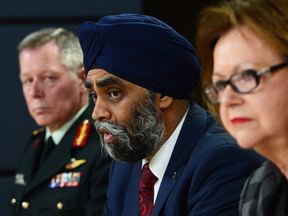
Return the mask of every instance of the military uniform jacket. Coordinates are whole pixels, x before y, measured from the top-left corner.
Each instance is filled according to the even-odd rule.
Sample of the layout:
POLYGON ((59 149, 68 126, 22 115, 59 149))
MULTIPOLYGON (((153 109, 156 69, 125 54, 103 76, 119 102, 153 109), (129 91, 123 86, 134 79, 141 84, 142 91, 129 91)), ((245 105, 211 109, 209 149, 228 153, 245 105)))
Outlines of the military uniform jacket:
POLYGON ((12 205, 11 212, 11 216, 78 216, 94 216, 101 215, 106 201, 106 192, 108 185, 108 178, 111 159, 106 159, 102 157, 101 150, 101 145, 98 134, 93 126, 93 121, 90 116, 94 107, 90 104, 87 108, 66 133, 60 142, 42 165, 38 168, 38 166, 44 144, 45 130, 39 130, 35 133, 26 147, 21 157, 17 168, 11 204, 12 205), (80 137, 80 141, 76 139, 80 137))

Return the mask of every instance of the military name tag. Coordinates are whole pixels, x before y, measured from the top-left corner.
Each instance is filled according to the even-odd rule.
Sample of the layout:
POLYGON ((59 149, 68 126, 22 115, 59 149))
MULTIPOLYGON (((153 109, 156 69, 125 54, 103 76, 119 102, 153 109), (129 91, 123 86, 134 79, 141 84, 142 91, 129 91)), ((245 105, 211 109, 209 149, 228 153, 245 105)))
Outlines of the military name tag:
POLYGON ((58 174, 51 178, 51 180, 48 187, 51 188, 55 188, 72 187, 76 187, 79 185, 81 177, 82 177, 82 173, 80 172, 68 172, 66 173, 62 173, 58 174))
POLYGON ((15 176, 15 179, 14 184, 19 185, 25 186, 26 184, 25 177, 24 179, 24 174, 17 173, 15 176))

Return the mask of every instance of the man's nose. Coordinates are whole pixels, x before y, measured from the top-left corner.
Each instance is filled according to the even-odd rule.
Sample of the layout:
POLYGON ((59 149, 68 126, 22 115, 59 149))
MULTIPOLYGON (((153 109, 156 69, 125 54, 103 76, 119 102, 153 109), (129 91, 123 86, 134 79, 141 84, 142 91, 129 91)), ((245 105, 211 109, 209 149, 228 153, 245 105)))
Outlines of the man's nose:
POLYGON ((36 79, 37 80, 33 80, 33 83, 32 81, 29 91, 30 89, 30 95, 35 98, 43 97, 44 95, 44 93, 43 88, 44 88, 40 81, 36 79))
POLYGON ((92 118, 95 120, 103 121, 104 120, 110 120, 112 115, 111 116, 111 112, 109 110, 109 105, 103 100, 99 98, 98 98, 95 104, 95 106, 92 114, 92 118))

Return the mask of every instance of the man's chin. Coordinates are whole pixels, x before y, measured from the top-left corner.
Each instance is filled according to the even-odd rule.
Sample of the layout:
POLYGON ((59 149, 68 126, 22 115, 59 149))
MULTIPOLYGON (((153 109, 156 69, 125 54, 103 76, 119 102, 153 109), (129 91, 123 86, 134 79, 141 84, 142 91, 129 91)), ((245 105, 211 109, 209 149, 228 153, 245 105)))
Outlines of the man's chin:
POLYGON ((138 157, 133 157, 132 159, 131 155, 135 155, 135 153, 133 154, 128 152, 124 153, 128 156, 126 157, 124 156, 116 153, 115 155, 115 150, 111 148, 111 146, 112 144, 109 145, 109 144, 102 143, 103 150, 105 151, 106 155, 108 155, 113 159, 117 161, 119 161, 130 164, 134 164, 139 162, 143 159, 147 157, 147 155, 141 154, 143 155, 138 155, 138 157))
POLYGON ((45 116, 38 116, 34 117, 33 115, 33 117, 37 125, 41 127, 50 126, 48 125, 52 124, 52 121, 45 116))
POLYGON ((135 160, 129 160, 112 157, 111 155, 109 156, 115 160, 115 161, 119 161, 123 163, 131 164, 135 164, 141 162, 142 160, 143 159, 135 160))

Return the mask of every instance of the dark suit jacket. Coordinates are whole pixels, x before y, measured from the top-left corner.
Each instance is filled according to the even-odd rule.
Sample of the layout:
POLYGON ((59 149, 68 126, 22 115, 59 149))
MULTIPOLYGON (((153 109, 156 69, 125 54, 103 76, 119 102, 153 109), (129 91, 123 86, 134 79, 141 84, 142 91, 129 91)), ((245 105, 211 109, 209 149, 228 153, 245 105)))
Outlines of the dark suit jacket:
POLYGON ((101 144, 97 133, 93 125, 93 121, 91 115, 94 106, 90 104, 84 112, 71 127, 41 167, 36 171, 41 153, 41 148, 44 144, 45 130, 33 136, 27 145, 20 159, 17 169, 12 197, 12 207, 11 216, 34 216, 38 215, 45 216, 80 216, 89 215, 94 216, 101 215, 107 198, 106 194, 108 183, 109 170, 111 162, 110 158, 104 159, 101 154, 101 144), (50 181, 56 174, 69 173, 82 173, 79 186, 74 187, 63 187, 49 188, 50 181), (91 125, 87 141, 85 146, 81 146, 73 147, 73 143, 75 139, 76 135, 79 130, 79 125, 86 119, 90 120, 91 125), (71 158, 75 158, 78 161, 85 160, 87 161, 74 167, 66 168, 66 164, 72 164, 71 158))
MULTIPOLYGON (((253 151, 247 151, 242 149, 238 146, 233 138, 214 123, 213 117, 196 104, 194 111, 190 110, 183 125, 162 181, 155 204, 152 215, 178 216, 193 215, 197 215, 234 216, 238 215, 238 205, 241 189, 246 179, 252 171, 260 166, 264 160, 263 158, 253 151), (176 177, 173 175, 176 171, 176 177)), ((141 170, 141 163, 135 164, 134 165, 113 161, 111 167, 110 172, 108 194, 108 200, 104 211, 104 215, 123 216, 135 216, 139 215, 139 185, 141 170)))

